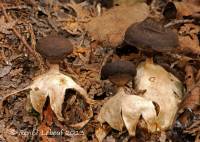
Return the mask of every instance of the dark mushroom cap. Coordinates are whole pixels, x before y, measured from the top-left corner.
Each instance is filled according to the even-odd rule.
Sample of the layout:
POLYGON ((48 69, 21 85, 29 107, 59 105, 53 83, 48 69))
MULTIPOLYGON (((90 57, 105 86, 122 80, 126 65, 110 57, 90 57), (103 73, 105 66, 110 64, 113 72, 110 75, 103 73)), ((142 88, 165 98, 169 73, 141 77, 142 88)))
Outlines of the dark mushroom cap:
POLYGON ((129 45, 134 46, 140 50, 145 51, 150 51, 150 53, 153 49, 155 51, 162 52, 171 51, 178 46, 178 38, 176 33, 175 33, 170 29, 165 28, 159 23, 150 18, 148 18, 143 21, 132 25, 126 30, 125 35, 124 41, 129 45))
POLYGON ((73 46, 71 42, 65 38, 64 37, 51 35, 52 36, 48 36, 39 40, 36 46, 36 50, 45 58, 50 61, 57 60, 61 60, 65 58, 65 57, 73 52, 73 46))
POLYGON ((166 19, 175 19, 177 14, 177 10, 175 4, 172 2, 168 2, 164 8, 163 15, 166 19))
POLYGON ((133 78, 136 74, 136 70, 134 64, 130 63, 132 62, 126 61, 114 61, 116 62, 108 63, 104 66, 102 67, 101 74, 101 79, 103 80, 108 79, 113 83, 119 86, 123 86, 124 85, 128 82, 133 79, 133 78))

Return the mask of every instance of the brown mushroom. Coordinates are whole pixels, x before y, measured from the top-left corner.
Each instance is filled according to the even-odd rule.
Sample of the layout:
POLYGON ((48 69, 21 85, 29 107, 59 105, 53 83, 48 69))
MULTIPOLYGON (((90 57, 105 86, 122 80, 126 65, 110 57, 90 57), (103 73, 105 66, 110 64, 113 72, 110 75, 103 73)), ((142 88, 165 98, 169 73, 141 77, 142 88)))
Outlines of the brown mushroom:
POLYGON ((177 11, 176 7, 174 3, 169 1, 164 8, 163 13, 162 13, 166 20, 175 19, 177 15, 177 11))
POLYGON ((101 79, 103 80, 108 79, 113 83, 118 86, 123 86, 131 80, 133 79, 133 78, 136 74, 136 70, 134 64, 133 64, 129 61, 114 61, 116 62, 108 63, 104 66, 102 67, 101 74, 101 79))
POLYGON ((51 64, 57 64, 68 55, 72 53, 73 51, 73 46, 71 42, 67 39, 61 36, 53 35, 49 35, 51 36, 48 36, 39 40, 36 46, 36 50, 42 55, 42 57, 46 58, 50 63, 51 64))
POLYGON ((132 25, 126 30, 125 35, 124 41, 129 45, 133 46, 137 48, 142 51, 149 52, 155 51, 162 52, 168 52, 174 50, 178 45, 179 44, 177 34, 170 29, 165 28, 158 22, 150 18, 148 18, 143 21, 132 25))

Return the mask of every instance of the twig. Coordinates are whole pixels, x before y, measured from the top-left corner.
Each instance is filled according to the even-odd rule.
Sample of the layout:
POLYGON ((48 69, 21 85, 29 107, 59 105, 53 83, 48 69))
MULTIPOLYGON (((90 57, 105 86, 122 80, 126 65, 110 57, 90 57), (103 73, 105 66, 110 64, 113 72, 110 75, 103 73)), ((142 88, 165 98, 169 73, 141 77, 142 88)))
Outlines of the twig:
POLYGON ((191 61, 191 60, 194 61, 200 61, 200 59, 196 58, 192 58, 188 56, 184 55, 182 55, 175 53, 165 53, 168 55, 176 59, 180 60, 191 61))
POLYGON ((106 63, 111 55, 112 55, 114 51, 112 50, 110 50, 106 55, 103 60, 101 64, 100 70, 101 68, 102 70, 102 68, 106 63))
MULTIPOLYGON (((21 9, 19 10, 24 9, 29 9, 30 10, 32 8, 26 5, 19 5, 17 6, 11 6, 4 8, 6 10, 10 10, 21 9)), ((0 10, 1 11, 3 11, 3 9, 1 9, 0 10)))
MULTIPOLYGON (((24 88, 13 92, 9 94, 7 94, 4 96, 3 97, 0 101, 0 110, 3 106, 3 102, 9 97, 13 95, 14 95, 18 96, 16 94, 20 93, 20 92, 30 89, 30 86, 28 86, 24 88)), ((21 94, 19 94, 19 95, 20 95, 21 94)))
POLYGON ((31 45, 33 48, 34 49, 35 49, 36 43, 36 38, 34 33, 33 30, 32 24, 29 23, 29 29, 31 37, 31 45))
POLYGON ((188 92, 191 91, 191 90, 195 84, 194 74, 193 67, 190 65, 186 65, 185 69, 186 75, 185 80, 187 81, 185 81, 188 92))
POLYGON ((197 75, 196 74, 196 79, 200 84, 200 70, 199 68, 197 75))
POLYGON ((187 93, 184 97, 182 102, 181 103, 180 107, 181 109, 190 108, 192 110, 196 109, 197 105, 198 107, 200 96, 200 89, 199 82, 197 82, 195 83, 193 68, 191 65, 187 65, 185 68, 186 75, 186 79, 185 80, 187 89, 187 93))
POLYGON ((82 39, 79 45, 77 46, 80 47, 83 45, 85 39, 86 33, 87 32, 83 32, 82 36, 81 34, 82 38, 82 39))
POLYGON ((98 3, 96 7, 97 9, 97 15, 100 16, 102 15, 101 3, 98 3))
MULTIPOLYGON (((43 70, 43 65, 42 67, 43 63, 39 56, 32 48, 27 42, 25 39, 18 31, 15 27, 12 27, 12 29, 14 33, 22 42, 28 50, 36 59, 39 63, 40 68, 43 70)), ((10 22, 11 20, 11 19, 8 15, 2 3, 0 3, 0 8, 1 6, 4 15, 7 21, 10 22)))
MULTIPOLYGON (((24 38, 25 37, 22 37, 20 33, 13 27, 12 28, 13 32, 15 33, 18 38, 22 41, 29 51, 31 53, 35 55, 35 52, 33 50, 30 46, 29 44, 28 46, 28 44, 24 38)), ((4 15, 7 21, 11 21, 10 17, 8 15, 6 12, 6 11, 3 5, 1 3, 1 5, 3 12, 4 15)))
POLYGON ((190 23, 195 21, 192 19, 184 19, 180 20, 174 20, 163 26, 166 28, 179 24, 190 23))
POLYGON ((22 89, 18 90, 17 90, 9 94, 5 94, 7 95, 3 96, 3 99, 0 100, 3 101, 7 98, 11 96, 24 91, 30 89, 30 86, 28 86, 22 89))
POLYGON ((2 48, 1 51, 1 55, 4 61, 7 65, 10 65, 11 64, 9 60, 8 62, 6 55, 5 57, 4 48, 2 48))
MULTIPOLYGON (((200 132, 198 132, 195 139, 195 142, 199 142, 200 140, 200 132)), ((197 126, 198 126, 198 125, 197 124, 197 126)))

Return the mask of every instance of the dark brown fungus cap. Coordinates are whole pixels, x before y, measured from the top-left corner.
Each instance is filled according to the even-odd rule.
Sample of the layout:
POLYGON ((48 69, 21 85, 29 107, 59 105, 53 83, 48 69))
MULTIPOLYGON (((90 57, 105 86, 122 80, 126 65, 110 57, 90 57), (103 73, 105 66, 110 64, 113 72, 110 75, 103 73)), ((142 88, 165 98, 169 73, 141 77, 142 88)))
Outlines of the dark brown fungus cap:
POLYGON ((143 21, 138 23, 136 23, 130 26, 125 33, 125 36, 124 41, 129 45, 134 46, 140 50, 149 52, 154 51, 162 52, 171 51, 177 47, 179 42, 178 43, 178 39, 177 34, 170 29, 165 28, 158 22, 150 18, 148 18, 143 21))
POLYGON ((36 46, 36 50, 45 58, 51 62, 55 62, 64 59, 65 57, 73 52, 73 46, 70 41, 63 37, 59 36, 55 36, 51 35, 52 36, 48 36, 39 40, 36 46))
POLYGON ((130 63, 132 62, 126 61, 114 61, 116 62, 108 63, 104 66, 102 67, 101 74, 101 79, 103 80, 108 79, 113 83, 119 86, 123 86, 124 85, 128 82, 133 79, 133 78, 136 74, 136 70, 134 64, 130 63))
POLYGON ((175 19, 177 14, 177 10, 175 4, 172 2, 168 2, 165 7, 163 12, 163 16, 167 19, 175 19))

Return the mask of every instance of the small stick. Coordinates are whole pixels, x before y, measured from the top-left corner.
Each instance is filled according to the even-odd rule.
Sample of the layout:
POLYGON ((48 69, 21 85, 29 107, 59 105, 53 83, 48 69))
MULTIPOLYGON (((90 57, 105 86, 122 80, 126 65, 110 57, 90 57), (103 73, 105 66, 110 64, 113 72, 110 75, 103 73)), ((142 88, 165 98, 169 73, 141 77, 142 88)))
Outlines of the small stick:
MULTIPOLYGON (((6 10, 15 10, 28 9, 30 10, 32 8, 30 6, 24 5, 18 5, 16 6, 6 6, 6 8, 3 8, 6 10)), ((6 2, 4 2, 2 3, 6 5, 6 2)), ((0 8, 0 12, 3 10, 2 8, 1 10, 0 8)))
MULTIPOLYGON (((34 56, 37 60, 38 61, 39 61, 40 68, 43 69, 42 65, 43 65, 42 61, 39 57, 38 55, 27 42, 23 36, 19 33, 15 27, 12 27, 12 29, 14 33, 22 42, 31 54, 35 55, 34 56)), ((11 21, 11 20, 7 13, 6 12, 5 8, 4 8, 3 4, 0 3, 0 8, 1 6, 4 15, 7 21, 11 21)))
POLYGON ((101 68, 100 69, 107 63, 107 61, 111 55, 112 55, 114 51, 112 50, 110 50, 104 57, 101 64, 101 68))
POLYGON ((166 28, 179 24, 190 23, 195 21, 192 19, 184 19, 180 20, 174 20, 163 26, 166 28))
POLYGON ((30 86, 28 86, 24 88, 13 92, 9 94, 5 94, 7 95, 3 96, 3 99, 0 101, 3 101, 7 98, 11 96, 26 90, 30 89, 30 86), (5 99, 4 100, 4 98, 5 98, 5 99))
POLYGON ((11 96, 19 93, 26 90, 31 89, 30 86, 28 86, 24 88, 13 92, 5 95, 6 96, 2 96, 4 97, 0 100, 0 108, 4 107, 3 106, 3 103, 7 98, 11 96))
POLYGON ((190 65, 186 65, 185 69, 186 75, 185 79, 186 81, 185 80, 187 90, 189 91, 187 92, 191 91, 191 90, 195 84, 194 71, 192 66, 190 65))
POLYGON ((96 7, 97 9, 97 15, 100 16, 102 15, 101 3, 98 3, 96 7))
POLYGON ((32 24, 29 23, 29 29, 31 36, 31 45, 35 51, 36 42, 36 38, 34 33, 33 30, 32 24))

